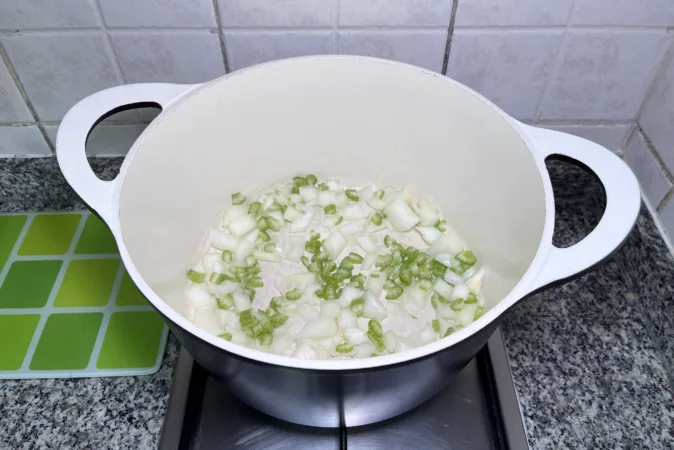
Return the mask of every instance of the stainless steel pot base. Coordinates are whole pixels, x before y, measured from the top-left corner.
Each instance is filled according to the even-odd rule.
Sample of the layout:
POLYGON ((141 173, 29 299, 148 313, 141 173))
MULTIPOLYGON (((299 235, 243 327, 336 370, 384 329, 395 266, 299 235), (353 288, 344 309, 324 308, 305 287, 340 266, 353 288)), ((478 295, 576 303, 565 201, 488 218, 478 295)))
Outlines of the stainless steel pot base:
POLYGON ((231 394, 225 385, 214 380, 182 349, 175 374, 172 391, 159 445, 159 450, 289 449, 293 450, 354 449, 372 450, 449 449, 528 449, 526 437, 500 330, 498 328, 487 344, 467 367, 455 376, 447 389, 415 409, 395 418, 368 426, 348 428, 316 428, 297 425, 272 418, 242 403, 231 394))

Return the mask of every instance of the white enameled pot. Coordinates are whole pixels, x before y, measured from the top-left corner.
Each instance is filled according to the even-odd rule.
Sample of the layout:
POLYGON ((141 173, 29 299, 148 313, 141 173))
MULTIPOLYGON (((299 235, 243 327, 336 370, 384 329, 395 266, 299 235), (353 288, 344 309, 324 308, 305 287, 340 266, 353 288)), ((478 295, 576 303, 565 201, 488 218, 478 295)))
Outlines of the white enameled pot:
POLYGON ((244 69, 201 85, 143 84, 121 86, 101 91, 80 101, 65 116, 58 131, 56 151, 61 170, 72 187, 112 230, 129 274, 199 364, 230 385, 233 392, 244 401, 268 414, 293 422, 317 426, 360 425, 386 419, 414 407, 441 389, 484 345, 505 311, 533 290, 585 270, 611 253, 622 242, 635 222, 641 202, 637 181, 627 166, 609 150, 581 138, 522 124, 470 89, 442 75, 416 67, 378 59, 347 56, 320 56, 277 61, 244 69), (300 360, 240 347, 199 329, 185 318, 185 271, 195 259, 206 229, 227 204, 231 193, 272 184, 308 172, 323 176, 402 186, 409 183, 431 197, 489 270, 484 286, 487 310, 481 319, 446 338, 409 352, 356 360, 300 360), (606 211, 594 231, 576 245, 564 249, 553 247, 554 198, 544 160, 555 153, 580 161, 596 173, 606 190, 606 211), (114 181, 100 181, 90 169, 85 154, 85 141, 93 126, 105 115, 127 105, 150 102, 164 109, 135 142, 114 181))

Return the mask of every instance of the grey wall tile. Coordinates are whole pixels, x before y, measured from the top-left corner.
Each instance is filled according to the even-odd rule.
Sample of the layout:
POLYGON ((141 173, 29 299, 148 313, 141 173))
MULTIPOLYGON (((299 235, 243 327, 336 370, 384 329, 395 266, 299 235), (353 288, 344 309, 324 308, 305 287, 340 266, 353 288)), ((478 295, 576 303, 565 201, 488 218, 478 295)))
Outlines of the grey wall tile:
POLYGON ((556 54, 562 41, 562 31, 490 31, 457 29, 454 34, 448 66, 447 75, 472 88, 486 97, 510 114, 519 119, 533 119, 556 54))
POLYGON ((226 32, 225 37, 230 69, 235 70, 249 66, 273 60, 294 57, 329 53, 333 52, 332 41, 333 43, 332 32, 328 31, 282 31, 256 32, 226 32))
POLYGON ((1 0, 0 5, 0 29, 21 29, 28 28, 32 29, 49 28, 99 27, 92 0, 1 0))
POLYGON ((542 119, 609 120, 629 120, 633 119, 639 107, 668 41, 668 35, 663 31, 630 31, 586 30, 570 32, 568 45, 562 57, 561 65, 551 81, 549 91, 542 102, 541 113, 542 119))
POLYGON ((123 72, 127 82, 157 82, 196 83, 208 81, 225 74, 224 65, 218 36, 208 31, 114 31, 110 32, 113 43, 123 72))
POLYGON ((659 213, 659 217, 662 224, 664 228, 668 235, 670 242, 674 241, 674 196, 670 197, 665 205, 659 213))
POLYGON ((572 19, 572 24, 583 25, 626 25, 649 26, 674 26, 674 2, 670 0, 577 0, 575 13, 572 19))
POLYGON ((0 38, 40 119, 46 121, 59 121, 68 109, 81 99, 100 90, 120 84, 102 34, 96 33, 84 32, 82 33, 41 33, 0 38))
POLYGON ((616 124, 614 125, 537 125, 545 128, 571 134, 593 141, 615 152, 620 151, 631 128, 630 124, 616 124))
POLYGON ((311 27, 330 26, 334 23, 335 0, 218 0, 222 27, 311 27))
POLYGON ((108 26, 119 26, 134 27, 143 26, 184 27, 215 26, 214 8, 211 0, 99 0, 104 19, 108 26))
MULTIPOLYGON (((86 149, 86 154, 92 156, 125 156, 135 141, 147 126, 142 124, 114 125, 100 124, 94 128, 87 142, 86 149)), ((51 141, 55 145, 58 126, 46 126, 45 130, 51 141)))
POLYGON ((449 26, 453 0, 370 0, 366 1, 358 0, 340 0, 339 24, 345 26, 449 26))
POLYGON ((661 202, 665 195, 672 185, 667 179, 661 167, 648 148, 646 143, 642 135, 637 128, 631 134, 624 148, 624 159, 632 169, 639 180, 642 190, 653 206, 657 206, 661 202))
POLYGON ((674 47, 663 69, 659 75, 647 100, 644 105, 639 122, 645 134, 650 140, 670 170, 674 172, 674 47))
POLYGON ((33 118, 16 86, 16 85, 2 59, 0 59, 0 122, 32 122, 33 118))
POLYGON ((344 54, 350 54, 377 57, 407 63, 439 72, 442 68, 447 35, 446 31, 406 31, 395 30, 391 31, 339 31, 339 53, 344 54))
POLYGON ((456 20, 456 26, 526 26, 565 25, 574 0, 460 0, 458 6, 456 20))
POLYGON ((52 153, 43 136, 35 124, 30 126, 0 126, 0 157, 15 156, 50 156, 52 153))

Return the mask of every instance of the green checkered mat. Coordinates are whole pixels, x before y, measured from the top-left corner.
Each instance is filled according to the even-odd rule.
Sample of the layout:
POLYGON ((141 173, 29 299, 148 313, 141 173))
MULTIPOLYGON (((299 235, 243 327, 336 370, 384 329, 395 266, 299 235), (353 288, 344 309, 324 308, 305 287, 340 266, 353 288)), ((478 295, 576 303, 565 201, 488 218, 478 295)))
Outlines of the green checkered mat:
POLYGON ((160 315, 154 311, 126 273, 111 233, 97 217, 87 212, 71 213, 32 213, 0 215, 0 378, 48 378, 144 375, 156 372, 161 364, 168 330, 160 315))

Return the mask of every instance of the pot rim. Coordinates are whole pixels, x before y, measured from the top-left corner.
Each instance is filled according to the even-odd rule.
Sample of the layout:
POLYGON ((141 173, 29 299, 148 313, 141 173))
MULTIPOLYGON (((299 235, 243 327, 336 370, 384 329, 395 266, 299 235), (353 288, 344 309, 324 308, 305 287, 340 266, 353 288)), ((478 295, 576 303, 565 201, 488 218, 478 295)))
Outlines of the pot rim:
POLYGON ((381 367, 409 362, 447 349, 475 334, 496 320, 530 291, 530 287, 541 270, 552 247, 552 236, 554 229, 554 199, 551 183, 545 164, 545 155, 537 152, 533 141, 522 124, 507 114, 487 99, 468 87, 444 75, 419 67, 394 61, 360 56, 332 55, 322 55, 287 59, 269 62, 239 70, 203 84, 193 86, 177 97, 146 129, 134 143, 122 164, 118 177, 114 181, 111 203, 111 211, 108 224, 118 244, 121 257, 131 278, 154 307, 165 317, 184 330, 213 346, 247 359, 288 368, 327 371, 347 371, 381 367), (363 60, 408 69, 413 69, 465 90, 484 103, 503 118, 522 139, 539 170, 545 197, 545 219, 542 237, 534 258, 524 275, 508 294, 476 321, 444 338, 404 352, 362 359, 318 360, 306 360, 263 352, 226 341, 196 326, 161 299, 145 282, 135 266, 126 248, 120 226, 119 205, 124 179, 146 133, 150 133, 162 122, 162 118, 170 114, 197 93, 205 90, 232 77, 240 76, 252 71, 261 70, 270 65, 285 64, 304 59, 322 60, 327 59, 340 59, 363 60))

